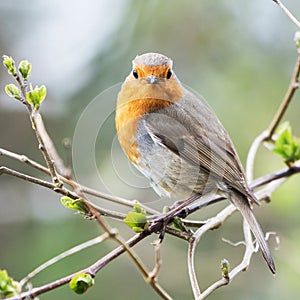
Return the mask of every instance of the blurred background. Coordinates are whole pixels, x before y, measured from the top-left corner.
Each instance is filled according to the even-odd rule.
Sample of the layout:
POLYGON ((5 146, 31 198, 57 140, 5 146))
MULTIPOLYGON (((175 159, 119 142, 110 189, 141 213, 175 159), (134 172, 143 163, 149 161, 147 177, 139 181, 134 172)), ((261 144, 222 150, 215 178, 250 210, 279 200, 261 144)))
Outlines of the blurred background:
MULTIPOLYGON (((47 97, 41 109, 48 130, 63 158, 68 157, 62 146, 62 139, 68 136, 74 143, 73 154, 75 174, 80 182, 97 189, 130 199, 137 199, 158 209, 168 203, 165 199, 158 201, 158 197, 149 189, 148 184, 128 163, 115 140, 114 107, 120 84, 131 70, 131 60, 138 54, 153 51, 165 54, 174 60, 174 68, 181 81, 202 95, 217 114, 231 136, 244 165, 248 150, 254 138, 268 126, 287 88, 297 55, 293 40, 296 27, 271 0, 233 1, 185 0, 146 1, 122 0, 51 1, 34 0, 29 3, 20 0, 0 2, 0 54, 12 55, 17 62, 27 58, 33 65, 31 83, 47 85, 47 97)), ((3 175, 0 180, 0 268, 7 269, 10 275, 19 280, 44 261, 75 245, 98 235, 100 231, 95 222, 86 220, 63 207, 57 194, 40 187, 3 175)), ((294 176, 273 194, 271 204, 256 208, 256 214, 264 230, 277 232, 281 242, 278 248, 273 237, 270 244, 278 270, 276 277, 271 276, 260 254, 253 256, 250 269, 236 278, 230 285, 215 292, 209 299, 298 299, 300 274, 300 223, 299 219, 300 203, 299 176, 294 176)), ((2 66, 0 72, 0 147, 27 156, 44 163, 24 107, 4 94, 4 86, 12 81, 2 66)), ((96 278, 96 285, 84 295, 82 299, 160 299, 144 281, 139 272, 127 256, 123 255, 100 272, 96 278)), ((197 270, 202 289, 206 287, 214 280, 220 278, 220 260, 226 257, 233 265, 241 259, 241 247, 234 247, 222 241, 223 237, 237 243, 242 237, 241 217, 237 213, 221 228, 209 233, 198 247, 197 270)), ((186 264, 187 243, 167 236, 162 247, 163 266, 159 278, 160 283, 176 299, 192 299, 186 264)), ((67 259, 48 269, 33 280, 35 287, 88 266, 117 245, 112 242, 106 242, 67 259)), ((264 149, 260 149, 256 160, 255 175, 260 176, 284 167, 280 158, 264 149)), ((291 122, 295 135, 300 136, 299 114, 300 110, 300 97, 298 92, 284 117, 291 122)), ((151 270, 154 258, 152 245, 153 235, 135 248, 151 270)), ((0 157, 0 164, 46 179, 44 175, 11 159, 0 157)), ((39 299, 74 299, 75 295, 65 286, 43 295, 39 299)), ((203 220, 215 213, 228 202, 200 212, 196 217, 203 220)), ((300 19, 300 1, 286 0, 285 4, 300 19)), ((133 234, 118 221, 111 225, 119 228, 125 238, 133 234)), ((110 203, 94 198, 97 204, 108 207, 110 203)))

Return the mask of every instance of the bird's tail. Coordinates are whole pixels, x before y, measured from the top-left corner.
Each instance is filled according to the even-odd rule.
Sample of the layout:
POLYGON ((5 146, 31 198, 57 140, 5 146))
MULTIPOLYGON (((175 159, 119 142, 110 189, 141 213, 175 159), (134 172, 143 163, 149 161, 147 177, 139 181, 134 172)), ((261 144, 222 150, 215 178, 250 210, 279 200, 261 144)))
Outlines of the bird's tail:
POLYGON ((231 196, 231 200, 236 207, 238 208, 242 215, 246 220, 250 227, 260 247, 263 256, 268 265, 269 268, 274 275, 276 272, 275 266, 270 250, 264 237, 264 235, 260 226, 256 219, 248 201, 245 196, 238 192, 234 192, 231 196))

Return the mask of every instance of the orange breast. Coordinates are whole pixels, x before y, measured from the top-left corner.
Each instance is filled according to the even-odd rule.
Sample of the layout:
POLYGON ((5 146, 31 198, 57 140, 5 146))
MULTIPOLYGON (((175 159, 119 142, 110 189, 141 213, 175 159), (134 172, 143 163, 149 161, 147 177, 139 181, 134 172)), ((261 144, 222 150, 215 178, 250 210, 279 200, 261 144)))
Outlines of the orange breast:
POLYGON ((182 89, 175 78, 174 80, 164 81, 157 84, 143 84, 141 80, 129 80, 124 83, 118 97, 116 112, 116 119, 115 119, 118 138, 121 146, 128 157, 133 163, 138 164, 139 156, 135 137, 137 130, 138 123, 144 115, 150 111, 153 111, 164 108, 177 101, 182 98, 182 89))

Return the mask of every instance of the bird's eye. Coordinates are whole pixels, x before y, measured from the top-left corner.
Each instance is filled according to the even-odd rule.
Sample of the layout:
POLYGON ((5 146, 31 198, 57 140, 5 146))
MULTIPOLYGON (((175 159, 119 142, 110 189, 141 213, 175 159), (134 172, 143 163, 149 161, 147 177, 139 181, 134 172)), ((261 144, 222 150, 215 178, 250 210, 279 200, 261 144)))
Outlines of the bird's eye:
POLYGON ((172 70, 169 69, 166 75, 166 78, 169 79, 170 79, 173 73, 172 70))
POLYGON ((136 70, 134 69, 132 72, 133 76, 137 79, 138 79, 138 74, 136 70))

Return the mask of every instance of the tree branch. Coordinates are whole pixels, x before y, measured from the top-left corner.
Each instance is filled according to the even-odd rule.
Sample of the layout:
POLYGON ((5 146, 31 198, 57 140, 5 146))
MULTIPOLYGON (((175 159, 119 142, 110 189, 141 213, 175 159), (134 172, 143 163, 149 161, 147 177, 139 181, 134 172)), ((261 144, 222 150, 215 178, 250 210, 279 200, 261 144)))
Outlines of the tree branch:
MULTIPOLYGON (((115 203, 132 208, 136 202, 136 201, 129 200, 113 195, 98 191, 86 186, 79 184, 75 181, 73 179, 67 178, 62 175, 58 175, 59 179, 66 184, 72 187, 77 189, 81 193, 86 194, 109 201, 115 203)), ((30 166, 46 174, 50 175, 50 172, 48 168, 40 164, 24 155, 15 153, 5 149, 0 148, 0 156, 2 155, 17 160, 30 166)), ((141 207, 145 209, 148 214, 159 214, 161 213, 147 206, 140 204, 141 207)))
POLYGON ((273 2, 275 2, 283 11, 290 19, 300 30, 300 23, 294 16, 281 2, 282 1, 277 0, 273 0, 273 2))

